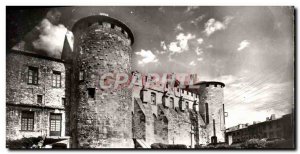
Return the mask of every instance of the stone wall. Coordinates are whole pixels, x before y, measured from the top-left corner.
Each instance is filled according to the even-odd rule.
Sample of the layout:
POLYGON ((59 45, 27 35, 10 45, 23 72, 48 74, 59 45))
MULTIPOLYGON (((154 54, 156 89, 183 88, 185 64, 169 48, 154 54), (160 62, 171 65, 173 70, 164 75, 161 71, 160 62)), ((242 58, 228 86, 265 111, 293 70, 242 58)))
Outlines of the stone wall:
MULTIPOLYGON (((128 36, 128 32, 122 30, 122 28, 115 24, 122 24, 115 21, 113 25, 110 21, 114 19, 108 17, 98 16, 98 17, 82 19, 73 28, 74 38, 73 75, 72 84, 74 91, 72 91, 74 97, 72 97, 73 102, 72 109, 74 113, 71 117, 76 120, 73 120, 71 126, 74 131, 73 136, 73 148, 133 148, 132 131, 132 117, 131 113, 132 109, 132 94, 129 88, 105 89, 99 86, 99 81, 102 75, 109 73, 117 74, 122 73, 131 74, 131 40, 128 36), (94 98, 91 97, 89 90, 94 91, 94 98), (80 81, 79 77, 82 72, 84 80, 80 81)), ((116 80, 114 75, 111 79, 104 80, 110 83, 116 80)))
POLYGON ((7 126, 6 124, 7 131, 6 133, 7 139, 16 139, 26 137, 49 136, 49 114, 54 112, 58 113, 62 113, 62 132, 61 136, 65 136, 68 131, 68 127, 64 127, 68 119, 65 119, 65 110, 67 103, 64 105, 61 98, 67 98, 66 94, 66 83, 69 82, 65 80, 66 75, 65 71, 69 69, 67 64, 60 61, 51 60, 46 58, 35 57, 37 55, 26 54, 25 51, 11 51, 7 53, 6 60, 6 108, 7 126), (34 131, 21 131, 21 115, 22 111, 34 111, 34 131), (38 85, 32 85, 28 84, 28 67, 34 67, 38 68, 38 85), (56 88, 52 87, 52 79, 53 71, 57 71, 61 72, 61 88, 56 88), (42 103, 37 103, 37 95, 43 95, 42 103))
MULTIPOLYGON (((199 89, 200 97, 200 108, 201 106, 203 107, 206 102, 208 105, 208 115, 207 132, 210 139, 213 135, 213 120, 215 120, 215 129, 217 138, 217 142, 225 142, 225 127, 224 120, 223 101, 223 86, 219 84, 212 84, 209 83, 205 84, 201 84, 199 89)), ((204 117, 207 117, 206 113, 204 117)))

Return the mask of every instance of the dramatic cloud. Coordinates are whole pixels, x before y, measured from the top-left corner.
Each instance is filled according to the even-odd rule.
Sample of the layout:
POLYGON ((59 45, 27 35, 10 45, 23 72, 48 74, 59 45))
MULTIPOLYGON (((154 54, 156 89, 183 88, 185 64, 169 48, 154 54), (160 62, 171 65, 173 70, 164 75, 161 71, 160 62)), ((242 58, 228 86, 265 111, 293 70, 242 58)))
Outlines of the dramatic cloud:
POLYGON ((170 43, 168 47, 169 47, 169 50, 173 53, 180 53, 188 50, 189 49, 188 42, 190 40, 195 38, 195 35, 193 35, 189 33, 185 35, 184 33, 181 33, 177 35, 176 38, 177 41, 173 42, 170 43))
POLYGON ((153 51, 147 50, 142 49, 140 52, 136 52, 136 55, 138 55, 142 57, 143 59, 138 61, 138 64, 142 64, 143 66, 143 64, 152 63, 158 62, 158 60, 156 56, 151 52, 153 51))
POLYGON ((225 19, 224 20, 223 22, 215 20, 214 18, 209 19, 205 24, 204 27, 205 25, 205 30, 203 32, 208 36, 209 36, 215 32, 215 31, 222 30, 226 29, 228 25, 233 18, 234 17, 227 16, 223 18, 225 19))
POLYGON ((250 42, 246 40, 243 40, 239 45, 238 49, 236 50, 240 51, 246 48, 250 45, 250 42))
POLYGON ((48 19, 43 19, 40 25, 37 27, 40 32, 39 39, 36 40, 32 42, 34 48, 40 50, 46 51, 48 55, 49 56, 53 57, 60 58, 63 47, 65 35, 67 31, 66 27, 65 26, 61 24, 57 25, 53 25, 48 19))

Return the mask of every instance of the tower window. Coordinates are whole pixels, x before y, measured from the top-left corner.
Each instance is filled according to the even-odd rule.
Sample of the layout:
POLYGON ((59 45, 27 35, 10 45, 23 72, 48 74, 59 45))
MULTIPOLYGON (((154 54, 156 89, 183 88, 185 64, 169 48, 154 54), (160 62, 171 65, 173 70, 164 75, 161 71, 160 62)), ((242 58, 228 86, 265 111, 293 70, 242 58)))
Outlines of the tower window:
POLYGON ((79 81, 83 81, 84 79, 84 71, 81 70, 79 73, 79 81))
POLYGON ((89 98, 90 98, 94 99, 95 97, 95 88, 88 88, 88 94, 89 98))
POLYGON ((209 121, 209 110, 208 103, 205 103, 206 117, 206 122, 208 125, 209 121))
POLYGON ((31 84, 37 85, 38 83, 38 68, 34 67, 29 67, 28 70, 28 82, 26 83, 31 84))
POLYGON ((188 103, 187 101, 185 105, 187 111, 189 108, 189 102, 188 103))
POLYGON ((38 104, 42 104, 43 96, 41 95, 37 95, 37 102, 38 104))
POLYGON ((21 124, 21 130, 32 131, 34 127, 34 112, 28 111, 22 111, 21 124))
POLYGON ((174 98, 172 97, 170 97, 170 108, 174 109, 174 98))
POLYGON ((153 92, 151 92, 151 103, 152 105, 156 105, 156 94, 153 92))
POLYGON ((55 71, 53 71, 52 80, 52 86, 56 88, 60 88, 61 86, 61 72, 55 71))

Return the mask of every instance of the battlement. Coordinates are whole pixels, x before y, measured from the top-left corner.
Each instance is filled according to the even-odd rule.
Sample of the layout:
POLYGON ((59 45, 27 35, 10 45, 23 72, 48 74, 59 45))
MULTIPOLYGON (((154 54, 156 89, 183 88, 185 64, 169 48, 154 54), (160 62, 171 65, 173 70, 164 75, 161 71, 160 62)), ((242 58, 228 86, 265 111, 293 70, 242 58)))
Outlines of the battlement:
POLYGON ((215 81, 204 81, 194 84, 197 85, 201 85, 199 86, 204 85, 207 87, 213 86, 216 87, 221 87, 221 88, 225 87, 225 84, 221 82, 215 81))
POLYGON ((132 31, 126 25, 120 21, 116 19, 106 16, 98 15, 94 15, 96 16, 89 16, 81 19, 74 24, 72 30, 75 36, 78 32, 80 32, 91 28, 95 29, 95 28, 108 30, 118 32, 126 38, 129 39, 131 46, 134 42, 134 39, 132 31))

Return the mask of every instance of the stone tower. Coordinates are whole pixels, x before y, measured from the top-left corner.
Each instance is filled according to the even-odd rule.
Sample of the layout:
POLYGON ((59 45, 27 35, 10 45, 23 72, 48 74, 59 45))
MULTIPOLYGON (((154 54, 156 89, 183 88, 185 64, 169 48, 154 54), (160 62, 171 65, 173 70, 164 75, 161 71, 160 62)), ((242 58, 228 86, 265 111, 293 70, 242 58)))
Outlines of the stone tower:
POLYGON ((225 122, 224 109, 224 105, 223 101, 224 97, 223 89, 225 86, 225 84, 221 82, 217 82, 212 81, 208 82, 202 82, 195 84, 200 86, 199 87, 199 111, 201 116, 202 116, 205 121, 207 128, 207 132, 209 143, 224 142, 225 142, 225 122))
POLYGON ((132 51, 131 46, 134 40, 131 30, 124 24, 117 20, 107 16, 96 15, 83 18, 76 22, 72 29, 74 36, 74 44, 72 56, 72 61, 73 69, 71 75, 72 80, 71 89, 71 118, 72 146, 74 148, 133 148, 131 112, 132 93, 129 88, 114 88, 106 89, 100 86, 99 81, 104 74, 110 73, 114 74, 109 79, 107 78, 103 81, 107 84, 113 84, 115 80, 116 74, 123 73, 130 74, 131 70, 131 59, 132 51))

